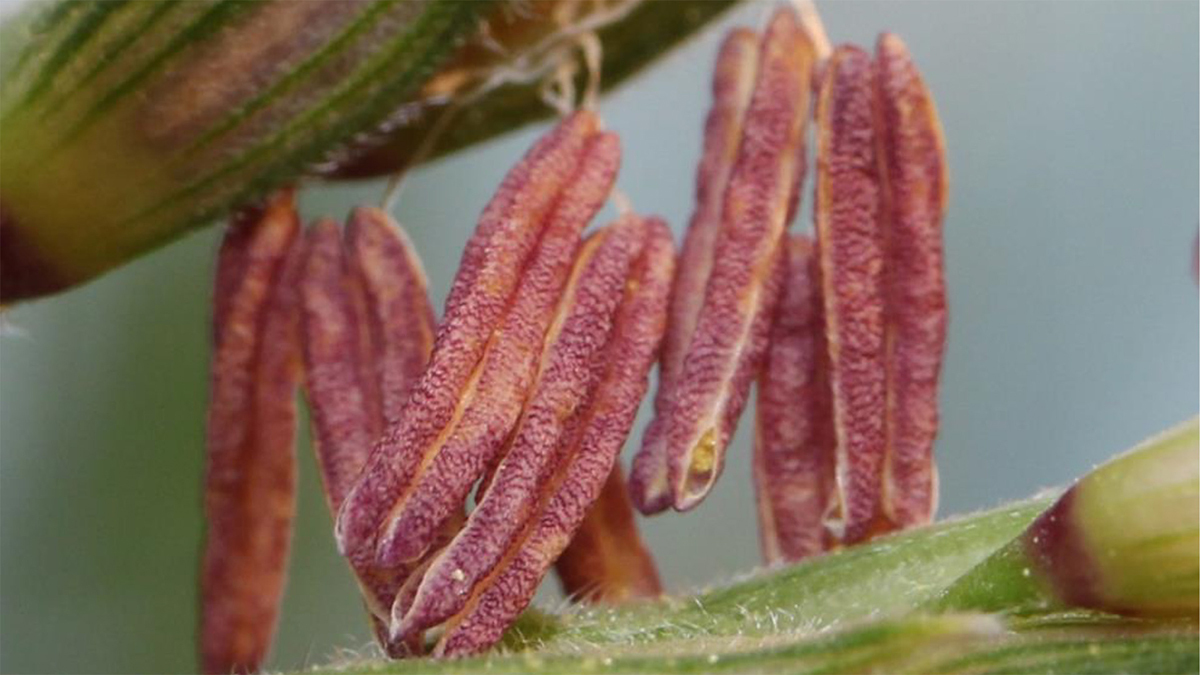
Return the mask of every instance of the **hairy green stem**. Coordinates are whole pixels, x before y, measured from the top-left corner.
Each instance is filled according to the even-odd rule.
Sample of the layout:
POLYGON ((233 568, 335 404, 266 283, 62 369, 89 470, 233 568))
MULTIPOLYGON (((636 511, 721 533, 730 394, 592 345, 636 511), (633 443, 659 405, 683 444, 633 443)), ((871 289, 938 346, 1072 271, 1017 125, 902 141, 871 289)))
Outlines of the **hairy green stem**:
POLYGON ((485 657, 448 661, 416 660, 403 661, 363 660, 338 663, 314 672, 445 674, 482 672, 501 673, 836 673, 857 672, 920 673, 1012 673, 1016 672, 1169 673, 1196 671, 1200 663, 1195 620, 1145 621, 1086 611, 1042 611, 1017 617, 972 613, 929 614, 911 610, 940 592, 950 581, 1029 524, 1048 501, 1039 499, 925 528, 779 570, 759 572, 725 586, 686 598, 618 610, 586 610, 556 616, 530 610, 509 633, 503 650, 485 657))
POLYGON ((1195 586, 1197 571, 1197 422, 1189 422, 1150 440, 1088 474, 1056 500, 1037 498, 887 537, 786 567, 760 570, 732 582, 683 597, 620 608, 590 608, 554 615, 530 609, 509 631, 499 652, 467 661, 354 661, 330 666, 340 672, 429 673, 578 673, 834 673, 1193 672, 1200 667, 1200 648, 1195 586), (1103 584, 1097 597, 1121 599, 1120 606, 1082 603, 1054 583, 1059 577, 1074 581, 1092 563, 1100 564, 1103 584), (1034 555, 1046 547, 1046 532, 1072 541, 1069 553, 1083 553, 1084 558, 1055 558, 1057 569, 1049 576, 1034 555), (1164 527, 1175 543, 1183 530, 1187 546, 1158 546, 1164 527), (1079 535, 1088 547, 1073 548, 1079 535))

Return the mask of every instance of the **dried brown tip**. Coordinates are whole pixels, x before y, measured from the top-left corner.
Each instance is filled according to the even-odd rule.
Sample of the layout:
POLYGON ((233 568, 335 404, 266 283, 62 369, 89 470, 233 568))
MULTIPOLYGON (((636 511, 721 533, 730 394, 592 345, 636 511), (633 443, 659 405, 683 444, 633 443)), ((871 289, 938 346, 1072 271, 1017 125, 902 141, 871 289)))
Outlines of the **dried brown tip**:
POLYGON ((274 196, 260 212, 235 220, 222 246, 215 285, 214 338, 207 431, 205 514, 208 525, 202 565, 200 648, 201 666, 205 673, 256 672, 269 649, 276 626, 283 589, 295 501, 295 389, 300 373, 295 321, 297 300, 295 291, 302 258, 298 237, 299 225, 290 191, 274 196))
POLYGON ((835 491, 833 426, 819 276, 812 241, 803 235, 791 235, 787 248, 787 272, 770 339, 770 344, 758 378, 753 474, 755 484, 763 558, 768 564, 797 560, 825 551, 831 543, 823 523, 835 491))
POLYGON ((721 219, 703 302, 679 377, 669 396, 672 400, 666 424, 668 477, 676 510, 694 508, 706 496, 722 470, 725 450, 747 399, 749 387, 763 357, 780 279, 782 241, 804 173, 804 139, 809 109, 810 76, 813 59, 813 48, 790 8, 782 8, 773 15, 763 36, 754 91, 745 116, 740 147, 725 193, 721 219))
POLYGON ((930 522, 937 504, 936 470, 932 450, 938 427, 938 385, 947 332, 947 301, 944 275, 942 223, 946 205, 947 185, 944 141, 933 99, 902 40, 892 34, 882 34, 876 46, 876 123, 882 192, 882 227, 886 248, 885 326, 884 349, 887 394, 882 510, 891 526, 900 528, 930 522))
POLYGON ((838 46, 826 65, 815 115, 818 139, 815 220, 817 236, 836 439, 837 512, 826 525, 847 544, 870 536, 880 502, 885 439, 884 424, 886 393, 883 343, 884 327, 884 267, 886 262, 880 219, 881 195, 876 136, 873 117, 874 67, 869 55, 854 46, 838 46))
POLYGON ((581 601, 612 604, 659 597, 663 590, 653 558, 638 532, 634 513, 619 461, 614 466, 600 494, 567 547, 554 565, 566 597, 581 601))

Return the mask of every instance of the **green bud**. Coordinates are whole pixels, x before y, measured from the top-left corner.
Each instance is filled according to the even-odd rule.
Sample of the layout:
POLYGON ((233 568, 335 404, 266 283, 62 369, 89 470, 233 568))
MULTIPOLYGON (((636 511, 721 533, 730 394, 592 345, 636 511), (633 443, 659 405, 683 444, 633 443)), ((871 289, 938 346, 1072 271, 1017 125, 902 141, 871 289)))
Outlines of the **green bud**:
POLYGON ((1027 610, 1062 605, 1135 616, 1158 617, 1196 617, 1200 607, 1200 435, 1195 418, 1147 441, 1085 475, 1013 541, 951 585, 933 605, 944 609, 1027 610))

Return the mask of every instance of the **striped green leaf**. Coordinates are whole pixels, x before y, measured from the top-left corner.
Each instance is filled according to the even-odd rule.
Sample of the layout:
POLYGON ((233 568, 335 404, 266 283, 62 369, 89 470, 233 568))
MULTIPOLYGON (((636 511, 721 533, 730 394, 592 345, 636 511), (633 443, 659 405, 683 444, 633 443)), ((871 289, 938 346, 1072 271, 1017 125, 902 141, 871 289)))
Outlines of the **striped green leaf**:
POLYGON ((450 105, 462 115, 425 157, 457 150, 550 113, 539 84, 580 59, 581 36, 595 30, 601 38, 606 87, 617 83, 728 7, 732 0, 659 3, 640 0, 491 1, 487 0, 344 0, 317 2, 282 0, 200 0, 165 2, 91 0, 36 4, 28 14, 7 23, 0 53, 0 244, 0 302, 8 303, 76 285, 300 177, 321 174, 370 176, 413 163, 416 149, 450 105))

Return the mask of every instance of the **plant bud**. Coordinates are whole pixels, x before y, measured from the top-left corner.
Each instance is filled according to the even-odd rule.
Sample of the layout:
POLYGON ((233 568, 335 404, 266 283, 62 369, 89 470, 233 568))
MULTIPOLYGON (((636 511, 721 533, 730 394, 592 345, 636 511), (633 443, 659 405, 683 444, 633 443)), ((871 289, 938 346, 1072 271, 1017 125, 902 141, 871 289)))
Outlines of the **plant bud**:
POLYGON ((958 580, 935 603, 944 608, 996 610, 1061 604, 1127 615, 1153 617, 1197 617, 1200 588, 1200 518, 1196 507, 1200 498, 1200 461, 1196 418, 1144 443, 1093 470, 1074 485, 1017 538, 958 580))

